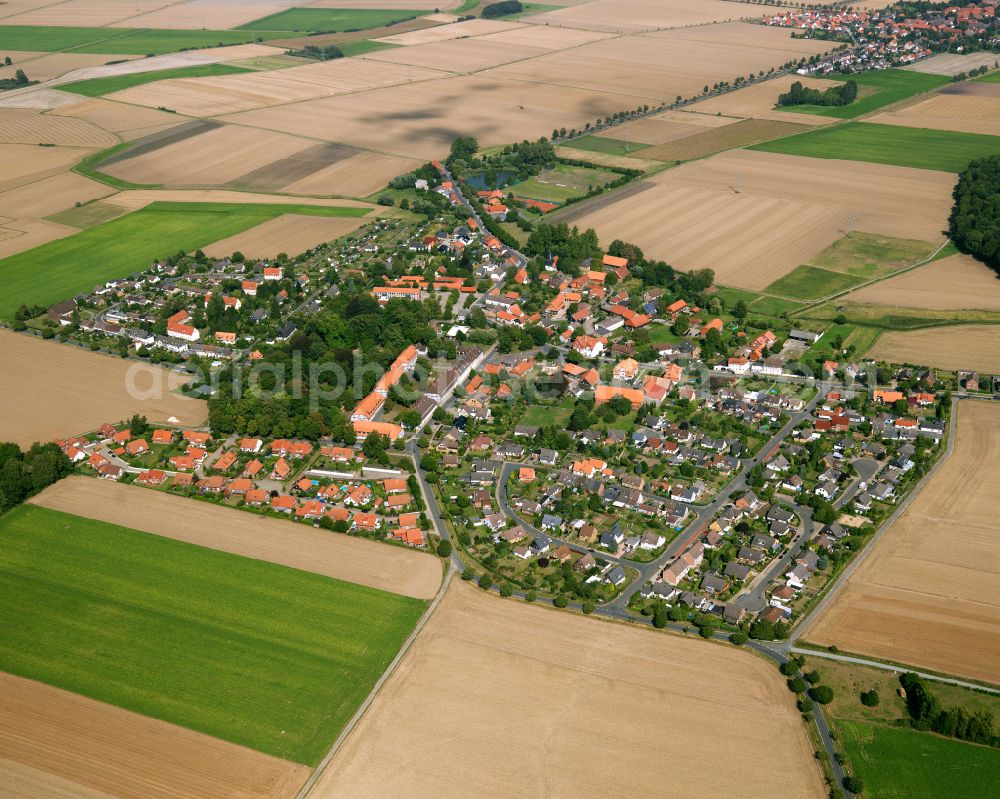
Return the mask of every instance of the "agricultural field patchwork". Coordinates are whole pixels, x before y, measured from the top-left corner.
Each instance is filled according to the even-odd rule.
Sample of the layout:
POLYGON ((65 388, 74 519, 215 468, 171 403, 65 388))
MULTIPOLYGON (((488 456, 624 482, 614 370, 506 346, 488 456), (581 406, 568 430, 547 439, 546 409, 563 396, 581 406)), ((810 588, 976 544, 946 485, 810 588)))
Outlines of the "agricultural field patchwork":
MULTIPOLYGON (((853 119, 922 93, 931 91, 949 83, 949 79, 944 76, 897 69, 871 71, 849 76, 858 84, 858 98, 849 104, 841 106, 826 106, 804 105, 784 107, 780 110, 792 113, 802 113, 841 119, 853 119)), ((831 78, 841 84, 845 80, 842 75, 831 78)), ((827 88, 812 82, 811 87, 820 89, 827 88)))
POLYGON ((0 560, 14 622, 3 627, 0 669, 215 736, 272 755, 308 765, 316 763, 394 655, 426 606, 422 602, 35 506, 21 506, 0 518, 0 560))
POLYGON ((226 64, 207 64, 201 65, 119 75, 111 77, 97 78, 64 84, 60 85, 60 90, 91 97, 101 96, 133 87, 161 80, 184 78, 207 77, 222 75, 238 74, 251 71, 245 68, 226 64))

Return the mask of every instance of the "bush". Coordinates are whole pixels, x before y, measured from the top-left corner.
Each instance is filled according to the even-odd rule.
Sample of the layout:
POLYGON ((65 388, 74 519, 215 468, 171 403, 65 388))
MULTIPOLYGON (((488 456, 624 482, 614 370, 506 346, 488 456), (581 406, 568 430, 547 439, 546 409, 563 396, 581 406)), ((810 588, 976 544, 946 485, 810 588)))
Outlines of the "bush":
POLYGON ((525 596, 525 600, 529 602, 534 602, 537 598, 537 592, 533 590, 529 590, 525 596))
POLYGON ((742 631, 738 631, 730 635, 729 641, 737 646, 743 646, 748 642, 749 638, 748 634, 742 631))
POLYGON ((494 581, 493 580, 492 576, 486 573, 482 573, 479 577, 477 582, 480 588, 487 590, 492 587, 494 581))
POLYGON ((821 673, 817 670, 813 670, 804 674, 805 679, 811 684, 814 685, 820 682, 821 677, 821 673))
POLYGON ((668 612, 662 607, 657 607, 653 614, 652 623, 655 628, 660 629, 666 628, 669 618, 668 612))
POLYGON ((860 777, 848 775, 844 777, 842 784, 845 789, 850 792, 856 794, 861 794, 864 790, 864 784, 860 777))
POLYGON ((568 605, 568 599, 564 596, 557 596, 553 601, 553 605, 558 608, 566 608, 568 605))
POLYGON ((824 685, 820 685, 809 688, 809 695, 812 699, 820 704, 828 704, 833 698, 834 694, 832 688, 824 685))
POLYGON ((789 677, 794 675, 798 671, 799 667, 798 663, 793 659, 779 665, 779 669, 782 674, 789 677))
POLYGON ((794 693, 800 694, 806 691, 808 687, 805 681, 800 677, 796 677, 788 680, 787 683, 789 689, 794 693))
POLYGON ((443 558, 447 558, 451 556, 453 549, 451 542, 447 540, 441 540, 438 544, 436 550, 438 555, 443 558))
POLYGON ((595 602, 589 601, 585 601, 582 605, 582 612, 585 614, 592 614, 596 608, 595 602))
POLYGON ((510 583, 503 583, 500 587, 499 592, 502 597, 510 597, 513 593, 513 588, 510 583))
POLYGON ((875 707, 879 705, 880 699, 877 690, 873 688, 867 691, 862 692, 860 697, 862 704, 868 707, 875 707))

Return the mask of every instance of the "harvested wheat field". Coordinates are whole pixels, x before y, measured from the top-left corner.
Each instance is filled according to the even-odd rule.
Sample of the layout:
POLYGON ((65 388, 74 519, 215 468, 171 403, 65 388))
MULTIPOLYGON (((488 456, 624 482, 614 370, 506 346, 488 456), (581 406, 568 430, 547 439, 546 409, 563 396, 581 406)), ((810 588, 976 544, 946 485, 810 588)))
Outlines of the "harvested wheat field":
POLYGON ((115 177, 135 183, 171 186, 222 185, 276 161, 289 157, 311 146, 313 142, 283 134, 231 125, 225 125, 147 149, 133 157, 128 154, 102 164, 101 170, 115 177))
POLYGON ((170 113, 154 109, 122 104, 102 98, 93 98, 79 101, 79 97, 76 102, 60 107, 50 112, 49 116, 63 116, 85 120, 105 130, 118 134, 123 140, 128 141, 184 124, 186 120, 170 113))
POLYGON ((1000 311, 1000 279, 996 273, 970 256, 958 254, 944 258, 898 276, 861 289, 843 297, 842 301, 938 310, 961 310, 976 309, 1000 311))
POLYGON ((769 154, 752 151, 734 150, 672 169, 621 190, 555 213, 553 219, 596 229, 602 240, 623 239, 640 245, 652 257, 661 258, 682 269, 712 268, 719 283, 750 289, 761 289, 809 260, 844 234, 851 213, 855 213, 855 229, 905 239, 934 240, 945 226, 950 207, 950 194, 955 178, 949 174, 925 170, 769 154))
POLYGON ((14 78, 17 69, 23 69, 30 79, 45 82, 62 76, 79 69, 106 64, 110 60, 135 59, 141 57, 136 55, 120 55, 73 53, 57 53, 44 54, 29 61, 22 61, 14 57, 14 64, 10 66, 0 67, 0 78, 14 78))
MULTIPOLYGON (((631 36, 611 38, 489 70, 483 74, 492 77, 528 81, 601 91, 610 91, 632 96, 632 100, 619 110, 633 109, 649 98, 672 102, 676 96, 689 97, 700 93, 706 83, 710 85, 720 80, 732 80, 733 76, 777 67, 789 60, 789 53, 771 47, 733 47, 721 42, 705 42, 671 38, 666 33, 663 37, 631 36)), ((817 53, 827 48, 825 43, 811 40, 817 53)))
POLYGON ((307 216, 291 214, 284 214, 240 233, 201 248, 209 257, 226 257, 238 251, 251 258, 259 259, 272 258, 283 252, 293 257, 322 243, 335 240, 353 231, 370 220, 362 218, 346 218, 307 216))
POLYGON ((477 37, 477 41, 486 46, 527 46, 540 48, 544 50, 557 51, 610 37, 612 34, 602 32, 546 26, 535 26, 523 25, 518 27, 495 33, 488 33, 477 37))
POLYGON ((437 593, 442 577, 440 559, 422 552, 335 533, 279 519, 265 517, 152 490, 79 476, 71 476, 50 487, 30 500, 33 504, 119 525, 126 525, 138 530, 197 545, 269 562, 419 599, 429 599, 437 593))
POLYGON ((136 413, 145 415, 153 422, 167 422, 175 418, 178 424, 202 425, 208 415, 205 401, 188 398, 170 392, 190 378, 146 363, 115 358, 23 334, 0 330, 0 351, 4 352, 6 369, 18 379, 0 381, 0 407, 7 410, 0 419, 0 440, 26 445, 39 441, 48 441, 95 429, 103 423, 124 420, 136 413))
POLYGON ((354 150, 349 157, 319 169, 306 176, 280 187, 285 193, 326 196, 366 197, 385 187, 393 177, 415 170, 421 165, 420 161, 393 156, 354 150))
POLYGON ((190 0, 172 4, 163 3, 163 8, 122 20, 111 27, 175 29, 197 29, 222 30, 236 27, 279 12, 298 4, 291 0, 270 0, 234 3, 230 0, 190 0))
POLYGON ((426 10, 430 8, 436 8, 442 11, 449 11, 461 5, 463 0, 447 0, 443 2, 423 0, 307 0, 306 2, 298 3, 294 5, 313 8, 362 9, 417 10, 426 10))
POLYGON ((83 119, 72 117, 43 114, 30 109, 0 109, 0 143, 47 145, 55 145, 101 149, 116 145, 119 141, 113 134, 83 119))
POLYGON ((462 22, 439 26, 380 37, 377 41, 404 46, 420 45, 459 38, 478 36, 523 27, 520 23, 507 21, 483 19, 475 19, 462 22))
POLYGON ((961 72, 966 72, 984 65, 993 68, 1000 58, 996 53, 984 51, 964 55, 949 53, 941 53, 901 68, 911 71, 933 74, 952 76, 961 72))
POLYGON ((957 432, 954 451, 898 520, 885 533, 868 558, 852 574, 831 606, 820 616, 806 637, 812 642, 970 678, 1000 683, 1000 534, 994 522, 996 497, 1000 495, 1000 406, 988 402, 962 401, 958 405, 957 432))
POLYGON ((867 353, 865 357, 897 363, 909 363, 949 370, 975 370, 989 373, 1000 372, 1000 326, 988 325, 959 325, 961 326, 931 327, 913 331, 890 331, 883 333, 873 348, 867 353))
POLYGON ((733 124, 739 120, 733 117, 709 115, 679 111, 668 111, 662 113, 617 125, 595 134, 600 137, 651 145, 658 145, 684 138, 711 129, 733 124))
POLYGON ((402 156, 425 159, 440 157, 458 135, 474 135, 483 147, 549 135, 553 128, 582 126, 600 116, 634 106, 637 98, 603 92, 505 80, 490 80, 482 73, 475 76, 445 78, 268 108, 223 117, 221 121, 281 131, 402 156), (474 104, 467 101, 471 95, 478 99, 474 104))
POLYGON ((310 794, 318 799, 404 795, 410 799, 480 796, 498 797, 663 795, 667 783, 670 795, 763 796, 779 793, 804 798, 825 796, 812 749, 785 685, 773 666, 744 652, 498 599, 456 580, 412 647, 310 794), (703 753, 720 742, 741 756, 717 759, 709 770, 704 767, 703 753), (589 750, 600 756, 580 757, 589 750))
POLYGON ((0 672, 0 761, 0 792, 9 799, 176 799, 281 799, 293 797, 310 772, 308 768, 169 723, 157 720, 40 683, 0 672))
POLYGON ((647 172, 662 170, 665 166, 663 162, 642 159, 637 156, 642 151, 637 151, 635 155, 622 156, 592 151, 587 151, 558 145, 555 149, 556 155, 560 158, 582 160, 598 166, 609 166, 640 170, 647 172))
POLYGON ((36 8, 6 19, 4 23, 18 25, 45 25, 95 27, 109 26, 116 22, 169 5, 172 0, 67 0, 36 8))
POLYGON ((361 58, 346 58, 283 69, 210 77, 172 79, 145 84, 108 95, 111 99, 152 108, 164 107, 189 116, 215 116, 269 106, 357 92, 376 88, 440 77, 448 74, 400 64, 385 63, 361 58))
POLYGON ((19 186, 64 173, 77 162, 93 151, 81 148, 56 146, 52 147, 40 147, 36 145, 18 144, 0 144, 0 161, 3 165, 3 169, 0 173, 0 193, 19 186))
POLYGON ((745 19, 759 19, 766 14, 775 12, 774 7, 716 0, 596 0, 590 2, 526 17, 524 21, 532 24, 560 26, 618 33, 631 33, 745 19))
POLYGON ((1000 135, 1000 84, 980 84, 976 87, 988 88, 987 92, 963 94, 939 93, 913 105, 894 111, 877 114, 871 117, 869 121, 885 124, 993 135, 1000 135))
POLYGON ((300 197, 290 198, 284 195, 256 193, 218 189, 169 190, 147 189, 122 191, 114 196, 114 203, 131 211, 137 210, 157 201, 199 203, 207 202, 268 204, 285 204, 325 206, 378 208, 374 204, 358 200, 340 198, 332 199, 312 197, 300 197))
MULTIPOLYGON (((724 44, 733 48, 765 48, 787 53, 787 61, 795 57, 807 56, 823 51, 818 49, 824 42, 805 38, 793 38, 789 29, 741 22, 724 22, 715 24, 701 25, 640 34, 670 41, 686 41, 724 44)), ((833 50, 834 44, 827 42, 826 50, 833 50)))
POLYGON ((733 148, 746 146, 790 135, 807 130, 805 126, 788 122, 764 119, 744 119, 733 124, 709 129, 704 129, 694 134, 642 150, 641 154, 645 158, 667 161, 681 161, 700 158, 713 153, 733 148))
POLYGON ((725 116, 780 120, 807 125, 830 124, 830 118, 810 114, 776 111, 775 105, 780 94, 787 92, 793 82, 800 82, 807 88, 826 89, 840 84, 838 82, 794 75, 784 75, 773 79, 700 101, 688 107, 691 112, 706 114, 721 114, 725 116))
POLYGON ((404 64, 444 71, 470 73, 546 54, 551 49, 532 46, 508 44, 500 46, 487 46, 478 38, 463 38, 407 47, 397 47, 373 52, 362 56, 368 60, 404 64))

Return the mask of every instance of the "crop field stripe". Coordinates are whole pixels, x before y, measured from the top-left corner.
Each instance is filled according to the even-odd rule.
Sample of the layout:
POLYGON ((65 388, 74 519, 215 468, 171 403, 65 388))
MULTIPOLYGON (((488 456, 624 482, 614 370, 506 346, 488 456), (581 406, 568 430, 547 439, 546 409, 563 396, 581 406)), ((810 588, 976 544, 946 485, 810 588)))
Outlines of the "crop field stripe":
POLYGON ((433 7, 424 10, 362 9, 352 8, 291 8, 278 12, 239 26, 234 30, 248 30, 256 32, 258 28, 301 32, 320 32, 327 33, 374 29, 433 13, 433 7))
POLYGON ((775 281, 764 290, 768 293, 796 300, 815 300, 841 291, 845 291, 864 282, 864 278, 809 265, 803 265, 775 281))
POLYGON ((1000 137, 995 136, 857 122, 849 122, 751 146, 746 149, 760 151, 818 158, 852 160, 950 172, 961 172, 973 159, 1000 154, 1000 137))
POLYGON ((861 722, 840 721, 841 739, 855 771, 865 782, 865 796, 874 799, 892 799, 903 796, 909 799, 944 799, 960 796, 964 799, 990 799, 995 796, 997 775, 1000 771, 1000 749, 987 747, 904 728, 892 728, 861 722))
MULTIPOLYGON (((50 52, 71 51, 83 53, 104 53, 141 55, 166 53, 189 49, 248 43, 250 39, 248 32, 237 30, 217 30, 145 29, 49 26, 0 26, 0 50, 50 52)), ((253 29, 253 38, 264 40, 286 38, 296 35, 291 31, 253 29)))
POLYGON ((0 669, 307 765, 315 764, 384 670, 426 607, 425 602, 34 506, 21 506, 0 518, 0 569, 8 618, 0 630, 0 669))
POLYGON ((60 85, 59 89, 91 97, 101 96, 136 86, 162 80, 197 77, 209 77, 242 73, 254 71, 246 68, 224 64, 206 64, 193 66, 91 79, 60 85))
POLYGON ((287 204, 265 204, 156 202, 125 216, 0 260, 0 319, 10 319, 21 304, 47 306, 91 289, 96 285, 147 267, 156 259, 182 250, 188 252, 243 231, 282 214, 359 217, 369 212, 368 208, 287 204))

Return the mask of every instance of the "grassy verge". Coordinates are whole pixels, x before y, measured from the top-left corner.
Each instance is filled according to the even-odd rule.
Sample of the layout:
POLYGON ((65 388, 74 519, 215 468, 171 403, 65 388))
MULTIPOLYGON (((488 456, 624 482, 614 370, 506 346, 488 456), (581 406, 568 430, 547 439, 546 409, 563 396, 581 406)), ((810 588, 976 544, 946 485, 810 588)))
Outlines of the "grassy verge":
POLYGON ((330 33, 365 30, 381 27, 431 13, 433 9, 412 11, 388 9, 306 8, 291 8, 253 21, 238 27, 237 30, 254 31, 261 29, 301 32, 319 32, 330 33))
MULTIPOLYGON (((950 77, 896 69, 872 71, 848 76, 857 83, 861 91, 856 101, 844 106, 827 106, 805 105, 780 108, 783 111, 797 112, 842 119, 852 119, 916 95, 950 83, 950 77)), ((815 76, 843 82, 848 77, 836 74, 827 76, 815 76)))
POLYGON ((282 214, 359 217, 368 212, 367 208, 281 204, 192 203, 156 202, 140 210, 73 235, 0 260, 0 318, 10 320, 19 305, 49 305, 87 291, 109 279, 120 277, 145 268, 157 258, 181 251, 189 252, 252 227, 282 214))
POLYGON ((1000 153, 1000 137, 984 135, 866 123, 851 122, 752 146, 747 149, 792 155, 821 158, 851 160, 953 172, 961 172, 971 160, 1000 153))
POLYGON ((850 303, 840 306, 835 301, 808 308, 801 314, 801 318, 826 322, 842 317, 850 324, 866 326, 882 330, 896 330, 903 331, 947 325, 968 324, 1000 324, 1000 313, 992 311, 968 310, 938 310, 907 308, 893 306, 870 304, 850 303))
POLYGON ((0 669, 171 722, 300 763, 314 766, 385 669, 426 606, 420 601, 38 507, 21 506, 0 519, 0 562, 8 620, 0 629, 0 669))
POLYGON ((997 776, 1000 771, 1000 749, 990 748, 903 728, 884 727, 869 723, 844 721, 837 724, 842 745, 856 773, 865 783, 865 797, 872 799, 894 799, 901 796, 910 799, 951 799, 959 796, 965 799, 987 799, 996 796, 997 776))
POLYGON ((591 135, 586 135, 579 138, 564 142, 562 146, 581 150, 597 152, 612 155, 624 156, 641 151, 650 145, 591 135))
POLYGON ((159 188, 159 186, 150 184, 136 184, 100 171, 99 166, 108 159, 134 146, 134 142, 121 142, 111 147, 94 153, 84 158, 73 167, 73 171, 97 181, 119 189, 152 189, 159 188))
POLYGON ((92 97, 96 97, 152 82, 176 78, 205 77, 243 73, 251 70, 226 64, 206 64, 194 66, 98 78, 60 85, 61 90, 92 97))

